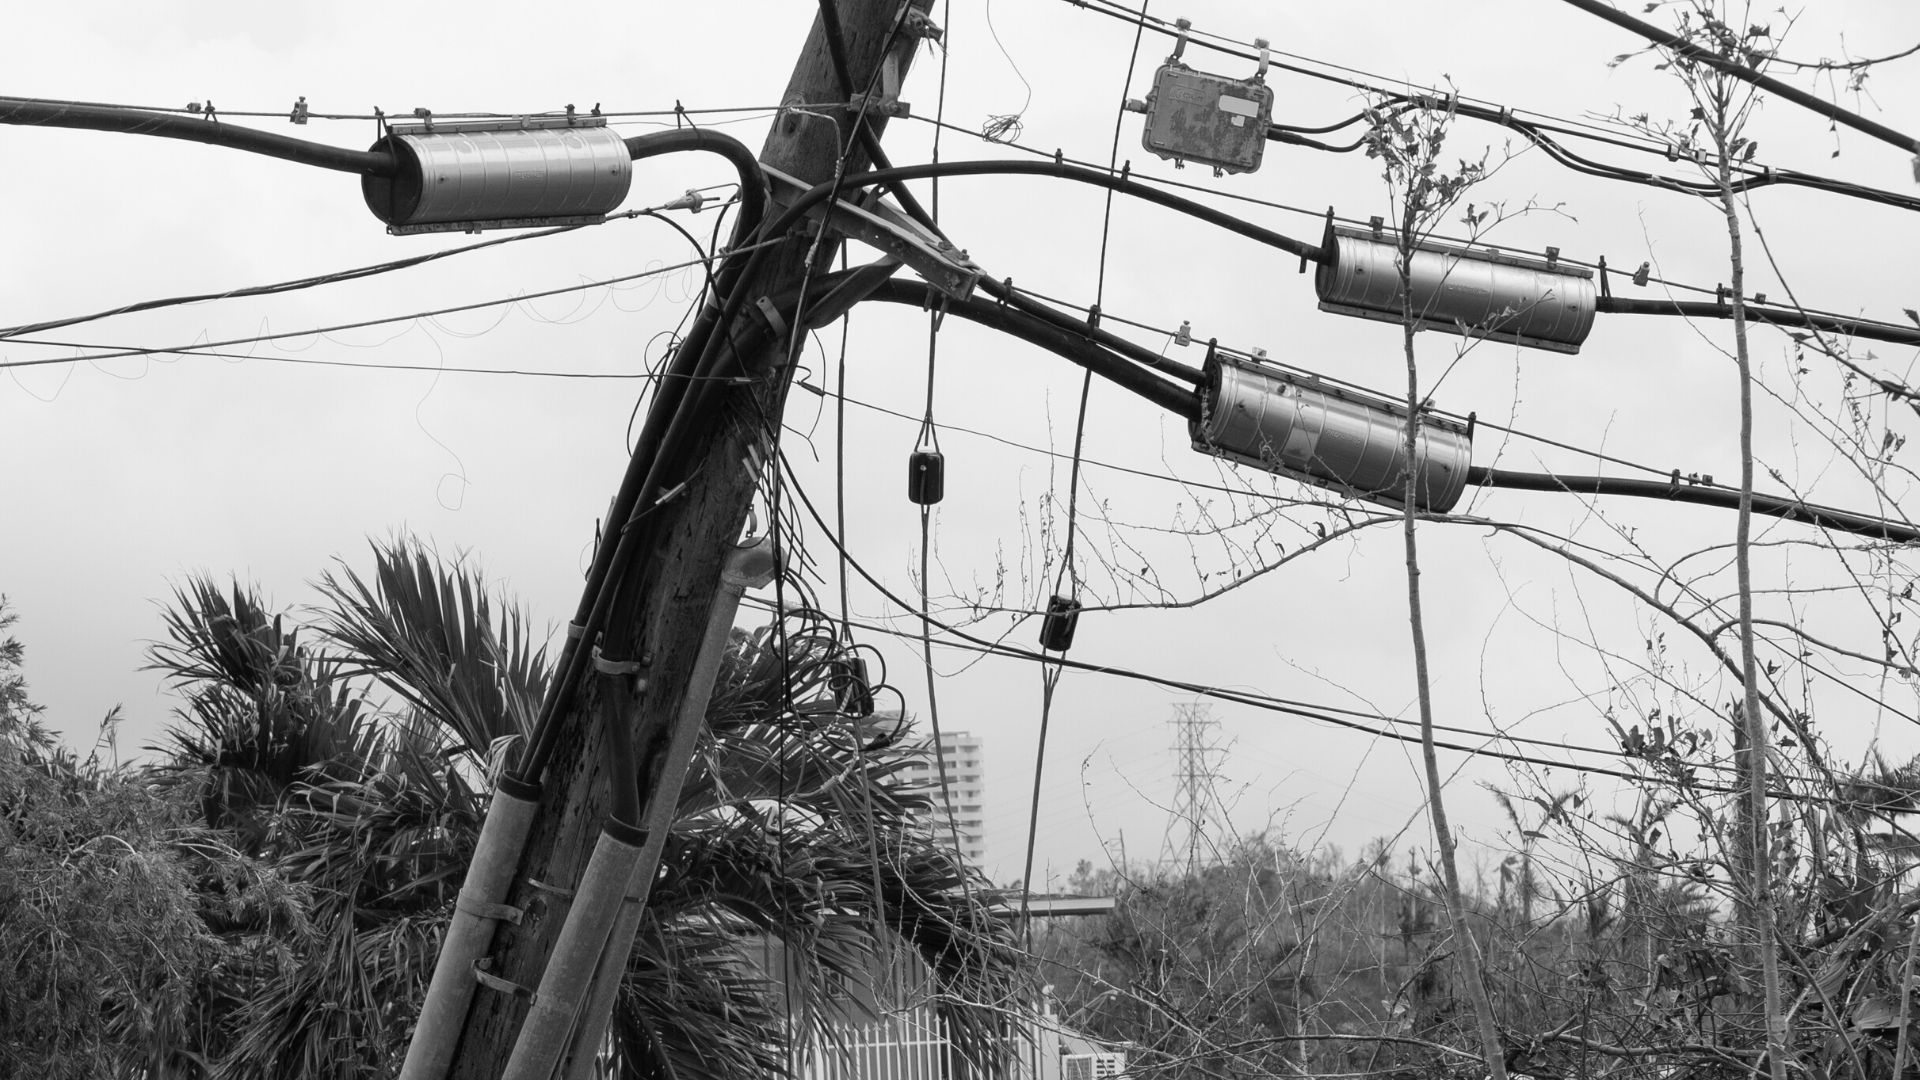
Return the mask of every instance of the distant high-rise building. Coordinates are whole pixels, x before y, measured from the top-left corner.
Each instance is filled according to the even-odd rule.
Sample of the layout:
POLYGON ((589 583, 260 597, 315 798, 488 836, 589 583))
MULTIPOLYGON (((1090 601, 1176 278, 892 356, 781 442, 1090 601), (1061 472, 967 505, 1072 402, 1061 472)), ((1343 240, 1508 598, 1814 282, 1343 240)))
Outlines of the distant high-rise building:
MULTIPOLYGON (((985 859, 984 826, 984 764, 981 739, 967 732, 943 731, 940 737, 940 752, 945 764, 944 804, 940 805, 934 828, 938 839, 950 842, 957 832, 959 853, 970 863, 980 865, 985 859)), ((935 787, 940 787, 939 761, 935 759, 931 752, 925 760, 911 763, 902 772, 906 778, 935 787)))

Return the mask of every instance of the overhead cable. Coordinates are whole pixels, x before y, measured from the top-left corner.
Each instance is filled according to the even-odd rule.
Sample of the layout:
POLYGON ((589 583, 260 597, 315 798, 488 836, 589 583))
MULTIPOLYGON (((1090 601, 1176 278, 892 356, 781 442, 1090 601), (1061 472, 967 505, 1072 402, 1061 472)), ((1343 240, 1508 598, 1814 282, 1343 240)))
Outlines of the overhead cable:
POLYGON ((1706 65, 1724 73, 1910 153, 1920 154, 1920 140, 1794 87, 1618 10, 1599 0, 1563 0, 1568 4, 1635 33, 1681 57, 1706 65))
MULTIPOLYGON (((1466 482, 1484 487, 1659 499, 1725 508, 1738 508, 1741 494, 1738 489, 1687 481, 1676 472, 1670 480, 1657 480, 1522 472, 1475 466, 1469 469, 1466 482)), ((1920 529, 1905 523, 1863 515, 1790 498, 1754 492, 1751 497, 1753 511, 1787 520, 1806 522, 1824 529, 1903 543, 1920 542, 1920 529)))
POLYGON ((418 266, 430 262, 505 244, 547 237, 576 230, 585 226, 568 225, 512 235, 397 260, 263 285, 250 286, 217 292, 169 297, 142 301, 90 314, 58 318, 0 328, 0 340, 72 326, 117 316, 178 306, 230 299, 271 295, 357 280, 418 266))
MULTIPOLYGON (((325 326, 214 341, 162 347, 111 348, 79 355, 21 360, 0 360, 0 369, 58 365, 161 354, 190 355, 233 346, 311 336, 417 320, 430 317, 514 304, 529 300, 606 287, 694 267, 705 267, 702 259, 693 259, 640 272, 566 286, 441 308, 325 326)), ((15 338, 16 343, 72 348, 74 343, 15 338)))
MULTIPOLYGON (((1877 320, 1852 318, 1837 314, 1761 304, 1749 299, 1742 303, 1747 320, 1784 328, 1799 327, 1841 335, 1920 347, 1920 325, 1904 326, 1877 320)), ((1596 310, 1603 313, 1726 319, 1734 319, 1733 303, 1721 301, 1702 302, 1665 299, 1634 299, 1602 295, 1597 300, 1596 310)))
MULTIPOLYGON (((1690 182, 1591 162, 1554 143, 1545 133, 1552 132, 1614 145, 1639 152, 1673 158, 1672 146, 1643 132, 1628 130, 1617 132, 1591 124, 1441 92, 1433 88, 1411 91, 1387 85, 1388 80, 1336 64, 1304 57, 1295 58, 1349 73, 1339 76, 1272 60, 1274 68, 1380 95, 1383 100, 1397 103, 1444 102, 1463 116, 1512 128, 1562 163, 1579 171, 1676 190, 1692 190, 1690 182)), ((1794 185, 1911 210, 1920 210, 1920 198, 1823 176, 1748 162, 1728 161, 1730 169, 1741 176, 1735 182, 1736 190, 1778 185, 1794 185)), ((1170 38, 1181 34, 1174 26, 1107 0, 1066 0, 1071 3, 1128 23, 1142 23, 1170 38)), ((1211 37, 1213 42, 1195 40, 1196 44, 1222 54, 1253 61, 1259 56, 1243 42, 1191 29, 1194 38, 1211 37)), ((1284 132, 1305 134, 1326 133, 1344 126, 1344 122, 1321 129, 1281 126, 1284 132)), ((1311 141, 1287 138, 1280 140, 1312 145, 1311 141)))
MULTIPOLYGON (((1201 696, 1342 727, 1381 738, 1416 744, 1421 742, 1420 735, 1384 729, 1338 714, 1337 710, 1300 704, 1266 696, 1147 674, 1123 666, 1077 661, 980 638, 938 620, 932 621, 954 641, 935 639, 943 646, 1113 676, 1159 685, 1201 696)), ((1646 775, 1613 768, 1553 760, 1441 740, 1435 746, 1470 756, 1551 768, 1556 768, 1638 782, 1650 779, 1646 775)), ((905 612, 917 610, 876 578, 864 565, 844 550, 791 471, 790 464, 781 461, 809 515, 868 585, 905 612)), ((1637 757, 1629 752, 1564 746, 1567 750, 1632 759, 1637 757)), ((1738 794, 1745 788, 1700 783, 1699 790, 1724 794, 1738 794)), ((1811 801, 1831 801, 1790 791, 1776 791, 1773 797, 1811 801)), ((896 636, 911 636, 886 627, 856 622, 854 626, 896 636)), ((1688 768, 1704 768, 1710 771, 1732 771, 1728 766, 1688 764, 1688 768)), ((1371 714, 1357 714, 1394 723, 1393 719, 1371 714)), ((1489 740, 1509 738, 1503 734, 1487 734, 1489 740)))
POLYGON ((371 176, 390 176, 396 171, 396 160, 390 152, 357 151, 217 121, 212 115, 184 116, 113 107, 60 103, 0 96, 0 123, 8 124, 94 130, 186 140, 230 148, 332 170, 371 176))

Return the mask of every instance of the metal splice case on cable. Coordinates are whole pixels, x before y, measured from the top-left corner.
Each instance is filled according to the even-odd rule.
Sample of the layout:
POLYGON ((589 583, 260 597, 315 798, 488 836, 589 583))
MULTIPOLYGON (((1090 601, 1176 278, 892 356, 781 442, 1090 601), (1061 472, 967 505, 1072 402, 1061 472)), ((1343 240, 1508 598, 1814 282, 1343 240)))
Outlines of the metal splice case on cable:
MULTIPOLYGON (((1509 342, 1562 353, 1576 353, 1591 329, 1597 304, 1592 271, 1552 259, 1540 260, 1428 240, 1419 242, 1413 254, 1410 271, 1411 310, 1416 324, 1426 329, 1509 342)), ((1397 233, 1330 225, 1324 245, 1327 256, 1315 272, 1315 286, 1321 310, 1398 323, 1403 319, 1397 233)))
MULTIPOLYGON (((1194 449, 1383 504, 1401 507, 1406 484, 1405 405, 1352 388, 1277 368, 1215 353, 1206 362, 1199 417, 1189 426, 1194 449)), ((1419 420, 1413 469, 1416 510, 1444 513, 1453 508, 1463 492, 1471 459, 1471 433, 1465 423, 1425 413, 1419 420)))
POLYGON ((1274 94, 1259 78, 1240 80, 1200 72, 1172 59, 1157 70, 1147 102, 1142 144, 1148 151, 1177 162, 1192 161, 1212 166, 1217 172, 1242 173, 1259 169, 1270 124, 1274 94))
POLYGON ((632 172, 631 156, 621 136, 606 127, 604 117, 558 117, 472 123, 396 125, 372 149, 394 154, 398 168, 394 177, 363 177, 363 194, 369 207, 395 234, 598 223, 627 198, 632 172))

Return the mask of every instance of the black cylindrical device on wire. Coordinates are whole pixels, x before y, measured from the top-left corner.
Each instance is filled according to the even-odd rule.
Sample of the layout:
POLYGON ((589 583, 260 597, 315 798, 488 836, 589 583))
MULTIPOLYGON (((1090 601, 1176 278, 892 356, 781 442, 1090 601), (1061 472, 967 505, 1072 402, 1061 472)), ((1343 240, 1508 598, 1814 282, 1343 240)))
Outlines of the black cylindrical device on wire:
POLYGON ((910 500, 919 505, 933 505, 940 502, 944 495, 944 455, 938 450, 917 450, 909 457, 908 492, 910 500))
POLYGON ((1040 642, 1043 649, 1064 653, 1071 648, 1077 626, 1077 620, 1082 606, 1078 600, 1056 595, 1051 597, 1040 631, 1040 642))

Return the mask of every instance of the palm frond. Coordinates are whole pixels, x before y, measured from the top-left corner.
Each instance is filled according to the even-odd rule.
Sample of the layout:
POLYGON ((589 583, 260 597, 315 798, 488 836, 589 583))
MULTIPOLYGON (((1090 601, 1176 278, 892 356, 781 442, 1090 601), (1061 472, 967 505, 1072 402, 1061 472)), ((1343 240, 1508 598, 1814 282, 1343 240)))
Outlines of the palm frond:
POLYGON ((375 545, 371 581, 344 565, 324 576, 320 586, 332 605, 324 614, 329 635, 387 687, 447 730, 465 752, 482 759, 496 740, 528 733, 549 676, 544 645, 535 645, 523 611, 507 604, 496 622, 483 575, 465 561, 447 565, 416 540, 404 537, 375 545))
POLYGON ((234 582, 227 593, 206 577, 195 577, 175 590, 175 602, 162 613, 169 637, 148 646, 149 667, 163 670, 185 699, 163 746, 151 747, 166 756, 161 778, 172 783, 198 785, 209 825, 236 828, 246 835, 248 850, 259 851, 270 815, 290 788, 323 767, 367 757, 378 734, 361 695, 342 676, 335 662, 302 644, 298 627, 289 628, 281 615, 273 614, 254 590, 234 582))

